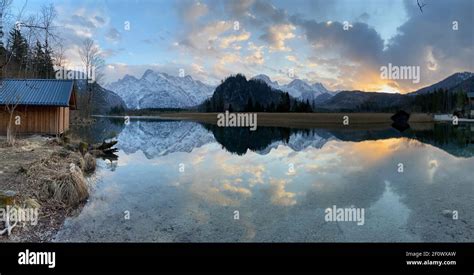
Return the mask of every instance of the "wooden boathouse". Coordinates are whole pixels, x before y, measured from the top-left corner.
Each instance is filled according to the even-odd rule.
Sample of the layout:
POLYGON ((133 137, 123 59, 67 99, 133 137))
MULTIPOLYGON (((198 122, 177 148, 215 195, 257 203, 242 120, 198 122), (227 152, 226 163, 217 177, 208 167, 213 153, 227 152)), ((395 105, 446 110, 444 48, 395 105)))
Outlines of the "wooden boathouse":
POLYGON ((64 133, 69 127, 70 110, 76 110, 76 90, 73 80, 37 79, 4 79, 0 81, 0 133, 6 133, 9 120, 12 119, 13 133, 32 134, 45 134, 58 135, 64 133), (12 108, 15 111, 11 112, 12 108))

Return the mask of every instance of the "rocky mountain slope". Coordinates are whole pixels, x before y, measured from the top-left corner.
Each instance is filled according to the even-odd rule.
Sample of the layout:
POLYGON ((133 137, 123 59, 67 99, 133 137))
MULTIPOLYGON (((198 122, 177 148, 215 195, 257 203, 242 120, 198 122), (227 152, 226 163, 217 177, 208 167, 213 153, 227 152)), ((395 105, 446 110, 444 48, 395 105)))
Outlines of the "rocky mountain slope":
POLYGON ((147 70, 140 79, 133 76, 127 75, 115 82, 108 84, 106 87, 121 96, 128 108, 132 109, 153 108, 181 108, 195 106, 201 103, 212 95, 214 87, 195 80, 190 76, 181 77, 169 75, 165 73, 155 72, 151 70, 147 70))
POLYGON ((277 81, 273 81, 266 75, 261 74, 251 78, 257 80, 261 80, 274 89, 289 93, 293 97, 299 100, 305 101, 308 100, 311 102, 320 96, 325 94, 325 97, 332 97, 335 93, 328 90, 320 83, 315 83, 311 84, 303 80, 295 79, 289 83, 284 85, 279 85, 277 81))
MULTIPOLYGON (((113 92, 104 88, 95 82, 93 85, 92 102, 92 114, 106 114, 110 112, 113 108, 126 109, 126 105, 120 96, 113 92)), ((78 91, 79 96, 86 96, 87 88, 87 84, 86 80, 76 80, 76 84, 78 91)), ((85 106, 77 106, 81 109, 85 108, 85 106)))

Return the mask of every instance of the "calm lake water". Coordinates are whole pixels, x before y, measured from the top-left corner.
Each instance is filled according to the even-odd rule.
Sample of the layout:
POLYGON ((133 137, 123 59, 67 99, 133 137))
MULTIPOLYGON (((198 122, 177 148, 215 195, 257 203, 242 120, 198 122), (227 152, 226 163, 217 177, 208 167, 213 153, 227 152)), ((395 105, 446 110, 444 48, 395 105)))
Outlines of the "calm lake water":
POLYGON ((474 242, 474 125, 461 125, 456 127, 444 124, 426 125, 423 130, 408 129, 402 133, 390 127, 376 130, 331 130, 321 129, 301 130, 260 126, 255 132, 240 128, 224 128, 192 122, 178 121, 133 121, 126 126, 120 121, 101 119, 90 130, 76 129, 77 133, 95 142, 111 137, 118 140, 118 159, 99 160, 90 199, 77 217, 68 218, 55 240, 60 241, 122 242, 127 241, 150 242, 393 242, 429 241, 440 242, 474 242), (364 208, 364 225, 359 225, 353 221, 325 221, 325 208, 364 208))

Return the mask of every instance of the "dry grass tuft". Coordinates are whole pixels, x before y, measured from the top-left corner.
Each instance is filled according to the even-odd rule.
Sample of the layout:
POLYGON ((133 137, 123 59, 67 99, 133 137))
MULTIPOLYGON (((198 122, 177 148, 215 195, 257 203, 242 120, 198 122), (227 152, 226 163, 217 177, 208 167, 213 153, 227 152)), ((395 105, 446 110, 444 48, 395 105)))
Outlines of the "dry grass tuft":
POLYGON ((69 207, 73 207, 76 206, 87 199, 89 195, 88 185, 81 169, 84 169, 85 165, 85 161, 79 153, 71 152, 61 151, 52 154, 48 157, 34 163, 28 168, 26 173, 28 180, 40 186, 42 191, 43 196, 47 197, 43 199, 52 199, 69 207))
POLYGON ((40 203, 35 199, 33 198, 29 198, 24 201, 24 206, 27 208, 35 208, 39 209, 41 207, 40 203))
POLYGON ((83 175, 81 170, 75 165, 69 172, 63 173, 58 173, 53 180, 54 183, 49 186, 48 190, 52 198, 65 204, 69 206, 74 206, 84 201, 88 198, 89 194, 87 183, 83 175))
POLYGON ((86 153, 84 156, 84 164, 83 168, 84 172, 88 173, 92 173, 95 171, 96 167, 96 158, 92 155, 90 153, 86 153))

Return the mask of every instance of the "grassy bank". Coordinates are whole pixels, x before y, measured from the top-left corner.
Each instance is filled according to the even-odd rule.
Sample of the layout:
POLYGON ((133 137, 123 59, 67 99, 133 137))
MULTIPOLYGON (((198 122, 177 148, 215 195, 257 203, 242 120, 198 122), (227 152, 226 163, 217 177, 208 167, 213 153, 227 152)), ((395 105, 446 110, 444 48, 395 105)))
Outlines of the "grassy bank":
MULTIPOLYGON (((392 123, 390 117, 394 114, 388 113, 258 113, 258 126, 271 126, 295 128, 312 128, 316 127, 327 128, 371 128, 384 127, 392 123), (349 116, 349 125, 343 125, 344 116, 349 116)), ((170 119, 185 120, 189 120, 214 124, 217 124, 217 113, 194 113, 190 112, 168 113, 160 113, 159 117, 170 119)), ((409 124, 432 123, 433 119, 432 115, 421 113, 415 113, 410 116, 409 124)))
MULTIPOLYGON (((80 150, 80 143, 68 141, 67 139, 60 139, 32 136, 18 140, 14 146, 7 146, 0 137, 0 195, 6 192, 13 195, 7 199, 0 196, 0 207, 6 210, 6 206, 24 208, 38 208, 38 222, 35 226, 30 223, 19 223, 12 230, 10 235, 5 234, 0 237, 0 242, 37 242, 50 241, 54 235, 63 223, 66 217, 73 215, 82 208, 89 195, 89 185, 86 179, 87 173, 91 173, 95 170, 96 158, 88 152, 80 150)), ((2 224, 1 229, 5 228, 6 224, 2 224)))

